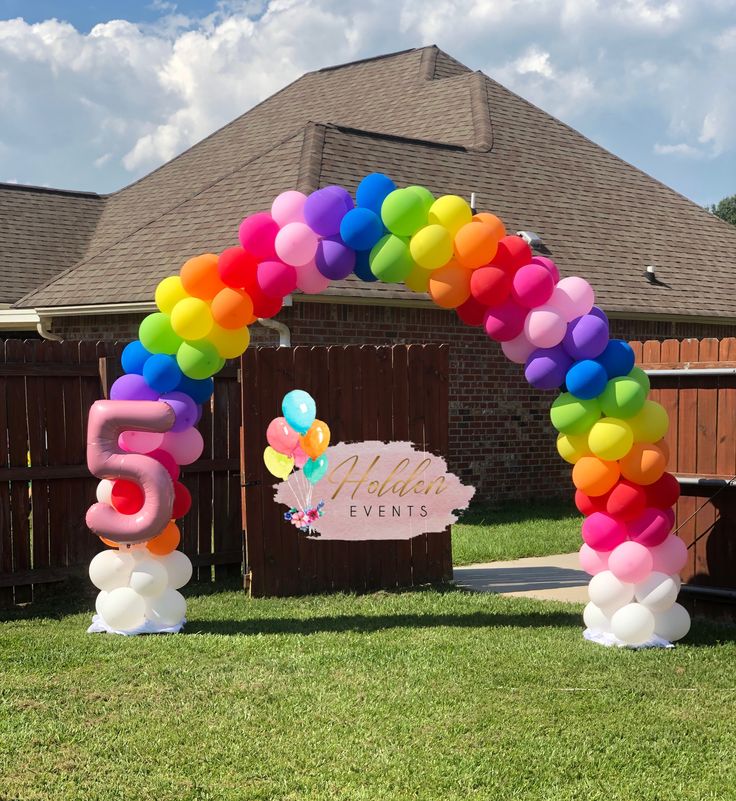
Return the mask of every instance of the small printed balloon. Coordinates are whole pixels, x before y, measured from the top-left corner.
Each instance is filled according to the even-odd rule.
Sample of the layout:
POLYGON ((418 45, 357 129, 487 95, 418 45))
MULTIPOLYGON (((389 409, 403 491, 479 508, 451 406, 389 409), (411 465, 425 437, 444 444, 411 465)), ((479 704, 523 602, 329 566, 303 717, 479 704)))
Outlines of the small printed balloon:
POLYGON ((314 420, 309 429, 306 433, 299 437, 299 444, 302 450, 312 459, 316 459, 322 455, 329 445, 330 441, 330 430, 327 424, 319 420, 314 420))
POLYGON ((299 433, 290 426, 284 417, 277 417, 268 425, 266 433, 266 438, 270 446, 278 452, 287 455, 292 455, 295 448, 299 445, 300 437, 299 433))
POLYGON ((290 456, 280 453, 270 446, 264 450, 263 457, 264 463, 268 471, 274 476, 282 480, 287 478, 292 471, 294 466, 294 459, 290 456))
POLYGON ((311 395, 303 390, 298 389, 291 391, 284 396, 282 403, 282 413, 287 423, 296 431, 301 434, 306 433, 316 418, 316 404, 311 395))
POLYGON ((302 468, 305 476, 311 484, 316 484, 326 475, 328 468, 328 459, 324 454, 314 459, 309 459, 302 468))

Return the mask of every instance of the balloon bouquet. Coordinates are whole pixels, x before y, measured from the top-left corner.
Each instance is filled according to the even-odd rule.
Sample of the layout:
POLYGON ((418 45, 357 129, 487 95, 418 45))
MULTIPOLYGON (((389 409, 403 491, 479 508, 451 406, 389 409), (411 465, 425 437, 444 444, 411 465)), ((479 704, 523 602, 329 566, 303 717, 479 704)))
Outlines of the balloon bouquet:
POLYGON ((302 390, 294 390, 285 395, 282 402, 282 416, 272 420, 267 429, 266 437, 269 444, 263 454, 264 464, 271 474, 282 480, 288 479, 295 467, 301 468, 301 473, 294 473, 295 479, 287 484, 294 495, 297 505, 286 512, 284 518, 307 536, 319 536, 314 530, 314 522, 324 514, 324 500, 312 506, 313 485, 324 477, 328 468, 328 460, 325 453, 330 441, 330 430, 326 423, 316 418, 316 403, 308 393, 302 390))

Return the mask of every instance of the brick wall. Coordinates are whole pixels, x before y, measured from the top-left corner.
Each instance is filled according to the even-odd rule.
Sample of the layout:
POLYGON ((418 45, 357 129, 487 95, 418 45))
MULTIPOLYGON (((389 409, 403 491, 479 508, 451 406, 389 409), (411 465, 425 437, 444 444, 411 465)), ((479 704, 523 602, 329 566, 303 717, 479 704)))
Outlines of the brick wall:
MULTIPOLYGON (((293 345, 384 344, 427 342, 450 342, 450 466, 464 481, 476 485, 480 499, 499 500, 513 498, 570 497, 570 467, 556 454, 554 433, 547 414, 556 393, 531 391, 524 379, 521 367, 507 362, 498 345, 487 338, 481 329, 465 326, 453 313, 437 309, 403 309, 384 307, 298 302, 282 311, 277 318, 291 327, 293 345)), ((627 339, 658 339, 736 335, 736 327, 686 323, 625 320, 611 320, 611 335, 627 339)), ((54 319, 52 330, 69 338, 134 339, 140 318, 132 314, 54 319)), ((277 333, 257 325, 252 327, 252 342, 261 345, 277 345, 277 333)))

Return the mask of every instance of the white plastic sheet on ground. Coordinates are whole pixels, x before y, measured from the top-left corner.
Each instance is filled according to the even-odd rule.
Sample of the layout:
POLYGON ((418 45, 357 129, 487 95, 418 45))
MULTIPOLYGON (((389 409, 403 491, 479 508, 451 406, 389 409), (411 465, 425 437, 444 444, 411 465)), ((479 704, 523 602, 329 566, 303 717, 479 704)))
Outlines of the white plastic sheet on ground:
POLYGON ((87 633, 105 633, 116 634, 126 636, 132 636, 142 634, 172 634, 179 633, 183 628, 186 622, 186 618, 174 626, 164 626, 148 620, 141 626, 128 631, 121 631, 113 629, 106 624, 99 614, 95 614, 92 619, 92 624, 87 628, 87 633))
POLYGON ((673 648, 674 644, 665 639, 655 635, 645 642, 638 645, 631 645, 624 642, 616 637, 610 632, 596 631, 586 627, 583 633, 583 637, 587 640, 608 647, 620 647, 638 650, 638 649, 657 648, 673 648))

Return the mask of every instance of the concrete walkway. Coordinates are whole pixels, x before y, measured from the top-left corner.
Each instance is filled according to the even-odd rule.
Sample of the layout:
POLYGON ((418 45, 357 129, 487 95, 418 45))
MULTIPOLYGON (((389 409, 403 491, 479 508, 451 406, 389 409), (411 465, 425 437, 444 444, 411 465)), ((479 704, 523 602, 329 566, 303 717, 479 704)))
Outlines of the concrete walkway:
POLYGON ((478 564, 454 568, 454 580, 458 586, 475 591, 499 593, 514 596, 579 603, 588 603, 587 585, 591 577, 580 569, 577 551, 575 553, 478 564))

